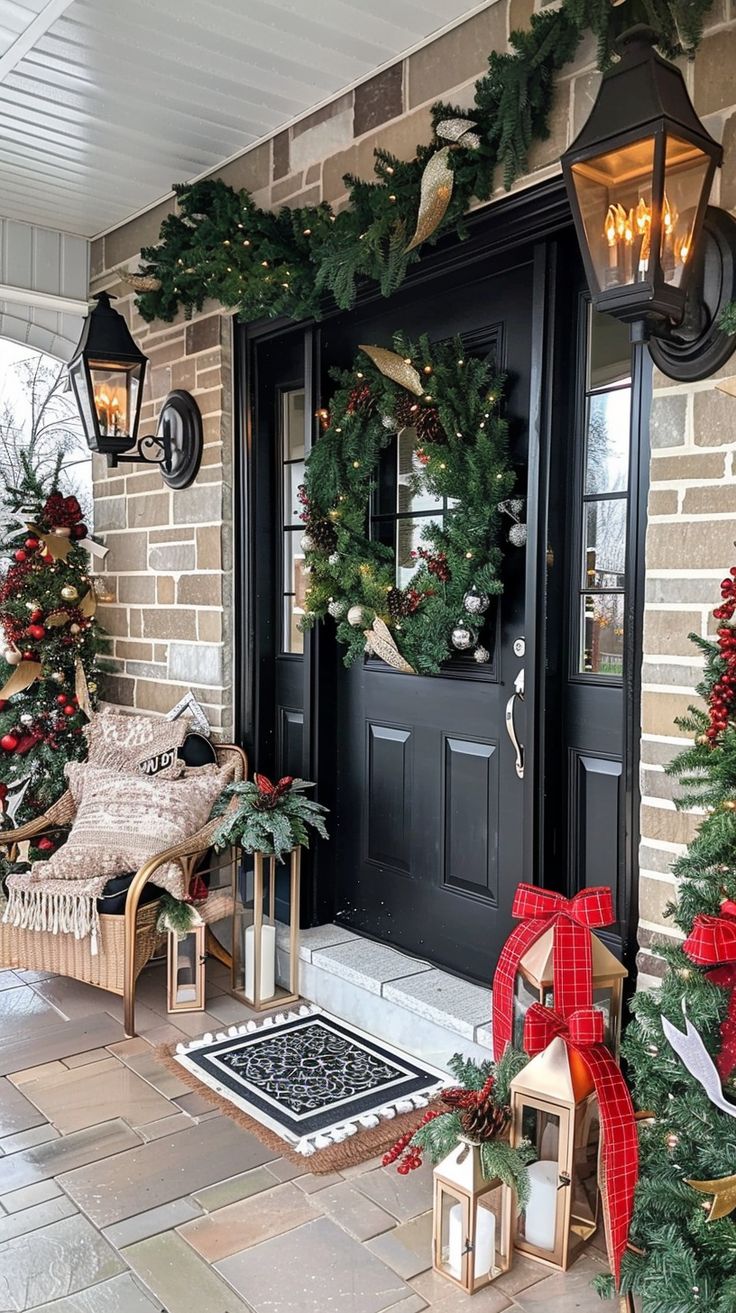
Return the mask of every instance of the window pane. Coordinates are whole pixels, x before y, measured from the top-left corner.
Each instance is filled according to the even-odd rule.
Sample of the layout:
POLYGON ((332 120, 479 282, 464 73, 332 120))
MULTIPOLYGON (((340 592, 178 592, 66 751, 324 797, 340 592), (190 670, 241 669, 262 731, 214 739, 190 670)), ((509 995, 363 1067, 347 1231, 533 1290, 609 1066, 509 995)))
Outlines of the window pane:
POLYGON ((304 648, 304 636, 297 623, 303 611, 295 605, 295 599, 287 595, 284 599, 284 635, 283 650, 288 653, 295 654, 303 654, 304 648))
POLYGON ((305 470, 305 462, 301 460, 283 466, 283 511, 285 524, 301 524, 300 515, 303 508, 297 497, 299 486, 304 482, 305 470))
POLYGON ((625 491, 628 485, 630 407, 630 389, 624 388, 619 390, 594 396, 589 399, 587 427, 585 481, 585 494, 625 491))
POLYGON ((624 613, 624 596, 620 594, 600 594, 582 597, 580 672, 617 676, 621 676, 623 671, 624 613))
POLYGON ((400 514, 431 510, 441 507, 441 499, 423 492, 417 494, 411 491, 411 479, 422 470, 422 466, 415 453, 418 442, 415 428, 407 428, 398 433, 396 447, 397 471, 397 498, 396 511, 400 514))
POLYGON ((583 588, 622 588, 625 582, 626 536, 626 518, 627 504, 624 499, 588 503, 585 508, 585 552, 583 588))
POLYGON ((283 515, 285 524, 300 523, 299 515, 301 508, 297 498, 297 491, 304 478, 305 434, 305 395, 302 389, 282 393, 282 409, 281 458, 283 469, 283 515))
POLYGON ((422 532, 430 522, 442 523, 442 516, 424 516, 416 518, 396 521, 396 585, 401 588, 406 587, 418 565, 418 561, 411 556, 412 551, 417 551, 422 541, 422 532))
POLYGON ((631 372, 631 350, 628 326, 609 315, 596 312, 589 308, 588 374, 587 389, 606 387, 628 380, 631 372))

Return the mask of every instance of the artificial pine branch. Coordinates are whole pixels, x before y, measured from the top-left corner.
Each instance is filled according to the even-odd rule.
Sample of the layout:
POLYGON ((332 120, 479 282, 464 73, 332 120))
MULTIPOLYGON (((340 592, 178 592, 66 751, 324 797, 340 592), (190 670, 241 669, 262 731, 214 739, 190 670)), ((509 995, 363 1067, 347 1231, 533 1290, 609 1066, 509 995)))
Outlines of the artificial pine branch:
POLYGON ((305 790, 315 787, 309 781, 288 777, 273 786, 264 776, 256 775, 254 780, 232 784, 225 789, 214 810, 214 815, 224 815, 232 799, 238 801, 237 809, 227 813, 213 840, 215 847, 221 849, 232 845, 241 847, 247 853, 259 852, 276 856, 279 861, 296 846, 309 847, 309 829, 313 828, 323 838, 328 839, 324 818, 327 810, 324 806, 304 797, 305 790))

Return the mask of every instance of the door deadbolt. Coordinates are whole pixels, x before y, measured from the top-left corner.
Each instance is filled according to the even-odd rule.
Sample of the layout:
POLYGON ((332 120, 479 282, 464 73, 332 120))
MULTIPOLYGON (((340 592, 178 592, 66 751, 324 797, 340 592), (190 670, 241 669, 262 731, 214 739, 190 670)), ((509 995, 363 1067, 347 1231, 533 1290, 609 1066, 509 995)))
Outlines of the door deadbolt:
POLYGON ((516 657, 521 658, 525 655, 525 637, 518 637, 513 644, 513 652, 516 657))

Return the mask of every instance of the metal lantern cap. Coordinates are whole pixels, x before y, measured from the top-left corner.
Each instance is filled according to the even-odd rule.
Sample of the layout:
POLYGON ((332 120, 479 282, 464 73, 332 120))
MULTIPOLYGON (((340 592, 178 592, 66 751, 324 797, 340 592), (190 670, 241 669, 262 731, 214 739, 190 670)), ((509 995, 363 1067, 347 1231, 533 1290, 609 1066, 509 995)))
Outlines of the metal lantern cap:
POLYGON ((532 1058, 510 1083, 510 1093, 522 1096, 533 1103, 539 1100, 547 1100, 573 1107, 589 1096, 594 1088, 593 1082, 583 1061, 575 1051, 570 1049, 561 1036, 556 1036, 546 1049, 532 1058))
POLYGON ((81 356, 92 362, 146 366, 147 358, 137 345, 122 314, 114 309, 111 302, 117 298, 103 290, 92 298, 96 303, 84 320, 81 336, 69 363, 71 367, 81 356))
MULTIPOLYGON (((549 926, 522 955, 519 966, 527 980, 537 989, 552 988, 554 977, 554 946, 555 934, 554 927, 549 926)), ((614 955, 596 935, 591 934, 592 974, 594 987, 628 978, 628 970, 614 955)))

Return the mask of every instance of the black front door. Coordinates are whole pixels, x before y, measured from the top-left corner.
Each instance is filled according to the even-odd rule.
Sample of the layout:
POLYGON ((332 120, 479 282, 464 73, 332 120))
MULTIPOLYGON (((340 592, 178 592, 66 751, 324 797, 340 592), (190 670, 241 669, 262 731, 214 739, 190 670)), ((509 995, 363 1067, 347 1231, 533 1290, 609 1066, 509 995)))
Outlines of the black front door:
MULTIPOLYGON (((524 702, 512 692, 525 664, 521 644, 525 636, 524 552, 510 548, 504 568, 504 595, 489 613, 479 641, 491 652, 491 662, 480 665, 469 655, 458 654, 438 677, 405 676, 372 659, 338 674, 336 700, 336 916, 340 922, 472 977, 487 978, 490 964, 509 930, 510 898, 524 871, 524 781, 505 722, 506 712, 521 746, 526 738, 524 702)), ((532 252, 526 252, 462 283, 458 280, 355 314, 322 329, 323 366, 349 364, 360 343, 390 344, 392 329, 400 327, 415 339, 424 330, 435 340, 461 334, 464 352, 490 356, 507 376, 504 410, 510 422, 511 454, 519 472, 519 495, 525 496, 530 403, 534 273, 532 252)), ((408 431, 388 447, 371 511, 371 532, 395 546, 399 583, 412 573, 411 549, 419 543, 423 522, 438 511, 413 502, 405 491, 405 470, 410 467, 412 436, 408 431)))

